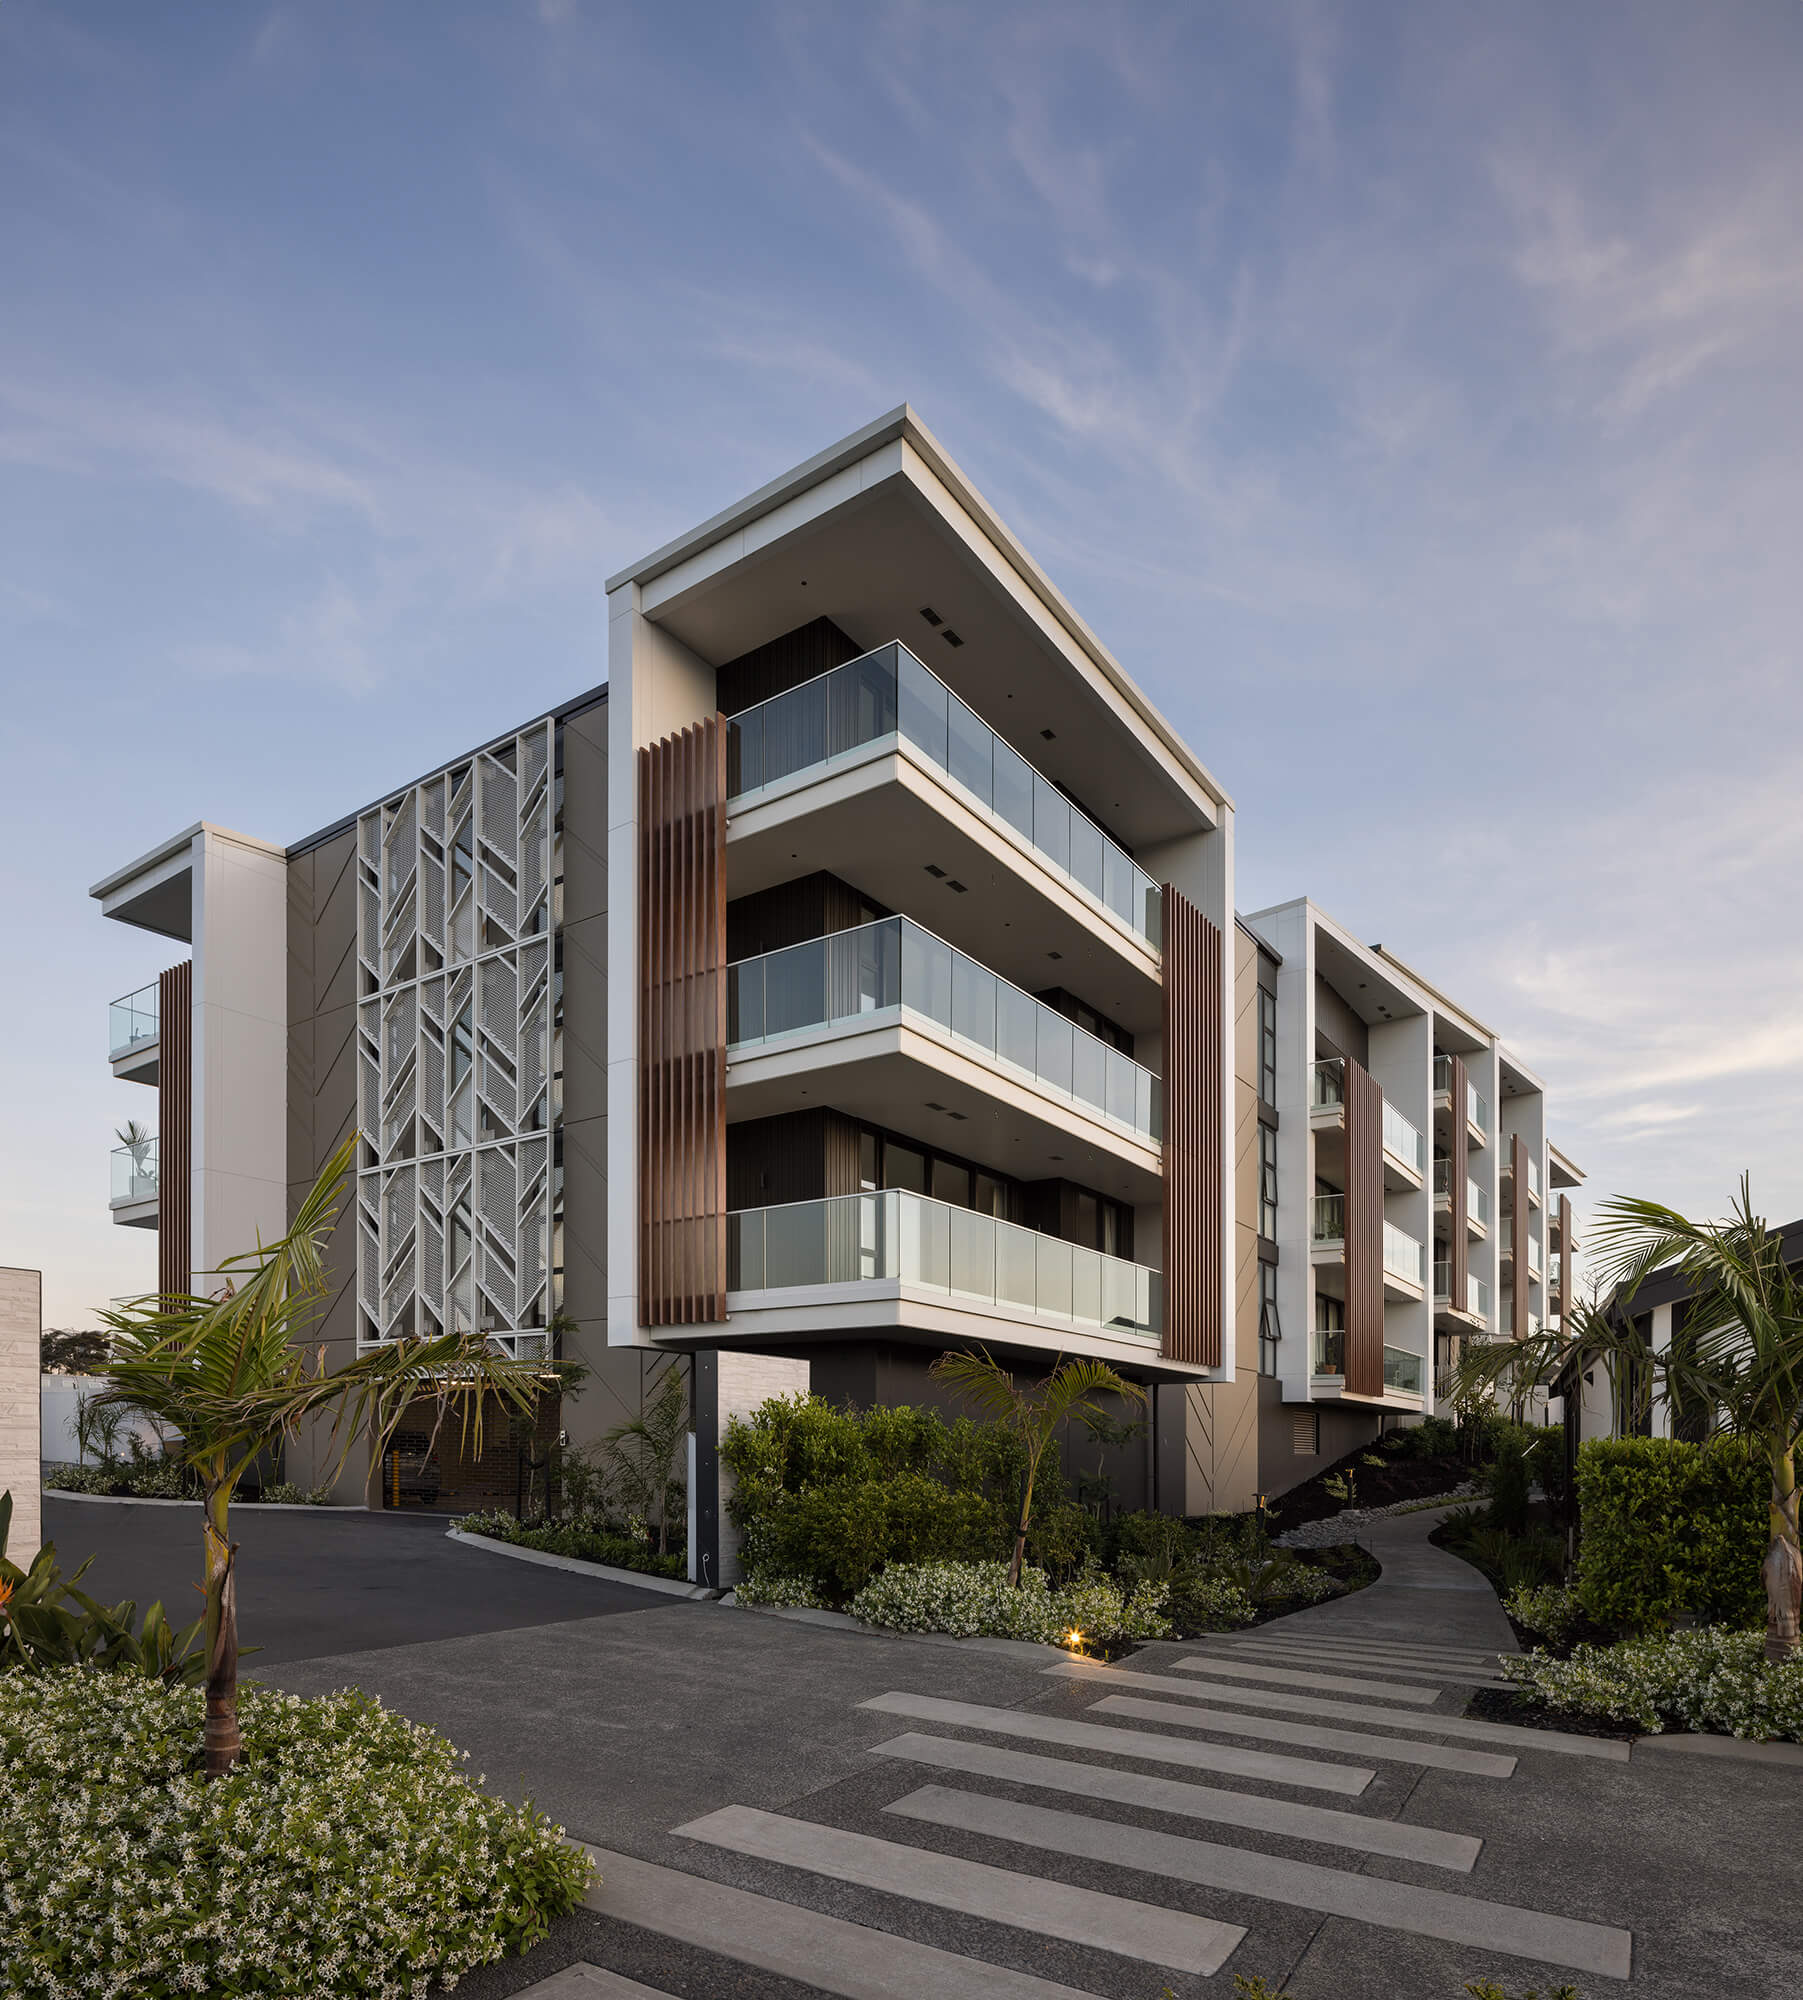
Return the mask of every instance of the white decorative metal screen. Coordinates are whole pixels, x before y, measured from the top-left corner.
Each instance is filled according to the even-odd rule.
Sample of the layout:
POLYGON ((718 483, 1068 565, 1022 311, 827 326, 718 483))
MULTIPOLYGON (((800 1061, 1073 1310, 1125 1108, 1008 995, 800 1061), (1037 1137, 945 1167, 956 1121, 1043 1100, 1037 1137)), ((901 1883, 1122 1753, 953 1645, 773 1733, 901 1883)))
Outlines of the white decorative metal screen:
POLYGON ((561 1170, 554 1159, 562 1083, 556 945, 562 887, 555 725, 548 720, 436 774, 359 818, 359 1123, 363 1144, 358 1182, 360 1344, 368 1348, 409 1334, 479 1331, 516 1356, 549 1353, 548 1322, 558 1309, 561 1170))

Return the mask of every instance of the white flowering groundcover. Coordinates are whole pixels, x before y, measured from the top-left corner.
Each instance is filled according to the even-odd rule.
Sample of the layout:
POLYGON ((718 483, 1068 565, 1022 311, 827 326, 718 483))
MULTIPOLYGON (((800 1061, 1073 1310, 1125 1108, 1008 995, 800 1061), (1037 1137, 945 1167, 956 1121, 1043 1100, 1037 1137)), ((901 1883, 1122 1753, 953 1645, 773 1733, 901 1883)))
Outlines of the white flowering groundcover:
POLYGON ((1018 1588, 1010 1586, 1005 1563, 890 1564, 850 1602, 850 1613, 861 1621, 899 1631, 1013 1638, 1061 1644, 1075 1631, 1096 1642, 1169 1636, 1172 1627, 1162 1615, 1166 1586, 1143 1583, 1126 1596, 1110 1578, 1093 1572, 1060 1589, 1052 1590, 1045 1571, 1027 1566, 1018 1588))
POLYGON ((1539 1652, 1503 1660, 1504 1673, 1519 1691, 1551 1708, 1615 1719, 1655 1734, 1671 1729, 1766 1740, 1779 1737, 1803 1742, 1803 1658, 1774 1668, 1763 1661, 1764 1633, 1708 1628, 1626 1641, 1610 1646, 1578 1645, 1565 1660, 1539 1652))
POLYGON ((250 1685, 239 1693, 246 1762, 210 1785, 198 1772, 205 1695, 135 1676, 75 1670, 0 1678, 0 1985, 19 2000, 172 2000, 179 1995, 416 2000, 472 1967, 523 1951, 580 1902, 590 1865, 542 1816, 488 1795, 462 1772, 463 1752, 355 1690, 309 1700, 250 1685))

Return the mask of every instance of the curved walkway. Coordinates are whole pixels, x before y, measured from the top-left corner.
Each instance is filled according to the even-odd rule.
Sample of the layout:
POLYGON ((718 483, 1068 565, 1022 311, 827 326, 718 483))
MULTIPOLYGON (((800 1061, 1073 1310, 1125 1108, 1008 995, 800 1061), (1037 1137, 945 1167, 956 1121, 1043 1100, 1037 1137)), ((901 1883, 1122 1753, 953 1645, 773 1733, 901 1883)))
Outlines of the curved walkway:
POLYGON ((1468 1563, 1432 1545, 1428 1537, 1451 1510, 1452 1506, 1380 1518, 1360 1529, 1359 1538, 1381 1565, 1382 1577, 1368 1588, 1271 1622, 1263 1631, 1302 1632, 1325 1639, 1380 1639, 1492 1653, 1516 1651, 1514 1633, 1488 1581, 1468 1563))

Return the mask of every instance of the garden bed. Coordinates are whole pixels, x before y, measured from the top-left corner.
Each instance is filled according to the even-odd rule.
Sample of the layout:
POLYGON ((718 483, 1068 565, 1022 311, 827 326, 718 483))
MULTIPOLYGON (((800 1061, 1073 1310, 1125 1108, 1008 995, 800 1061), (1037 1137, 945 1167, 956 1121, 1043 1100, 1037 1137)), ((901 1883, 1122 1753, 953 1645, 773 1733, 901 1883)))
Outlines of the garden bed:
POLYGON ((245 1758, 226 1778, 207 1783, 198 1770, 205 1694, 133 1674, 74 1670, 0 1675, 0 1906, 8 1911, 7 1993, 34 2000, 77 1991, 108 2000, 172 2000, 176 1994, 407 1996, 528 1948, 580 1903, 590 1864, 543 1816, 488 1795, 449 1742, 354 1690, 308 1700, 249 1685, 239 1694, 245 1758))
POLYGON ((463 1535, 478 1536, 526 1549, 665 1579, 687 1581, 686 1548, 660 1554, 641 1539, 579 1522, 522 1523, 510 1514, 494 1512, 464 1516, 451 1523, 451 1527, 463 1535))

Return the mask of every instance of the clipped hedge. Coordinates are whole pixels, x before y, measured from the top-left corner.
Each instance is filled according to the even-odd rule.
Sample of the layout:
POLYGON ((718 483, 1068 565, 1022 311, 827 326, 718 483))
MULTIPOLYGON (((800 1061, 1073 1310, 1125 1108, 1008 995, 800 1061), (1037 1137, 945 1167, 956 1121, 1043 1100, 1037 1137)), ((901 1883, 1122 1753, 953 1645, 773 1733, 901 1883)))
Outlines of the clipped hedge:
POLYGON ((1631 1634, 1663 1630, 1679 1615, 1707 1624, 1743 1627, 1763 1623, 1765 1604, 1760 1572, 1768 1544, 1769 1466, 1737 1439, 1721 1439, 1698 1445, 1667 1439, 1596 1440, 1581 1447, 1576 1470, 1581 1536, 1575 1590, 1584 1613, 1603 1628, 1631 1634))
POLYGON ((807 1583, 826 1601, 844 1603, 890 1563, 972 1562, 997 1559, 1008 1551, 1009 1507, 1020 1488, 1024 1459, 1017 1441, 963 1417, 949 1423, 933 1409, 903 1406, 840 1410, 811 1395, 766 1401, 748 1420, 733 1419, 721 1450, 734 1482, 730 1505, 747 1571, 807 1583))

